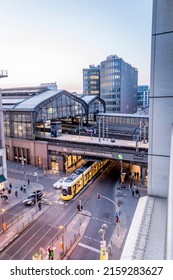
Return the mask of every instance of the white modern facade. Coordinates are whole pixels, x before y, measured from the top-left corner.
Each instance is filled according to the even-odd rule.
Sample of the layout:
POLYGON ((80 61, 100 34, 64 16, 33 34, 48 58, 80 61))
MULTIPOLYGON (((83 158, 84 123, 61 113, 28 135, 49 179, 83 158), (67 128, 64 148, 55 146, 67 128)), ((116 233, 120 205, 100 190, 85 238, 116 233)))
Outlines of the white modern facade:
POLYGON ((122 255, 121 259, 129 259, 160 260, 169 259, 173 260, 173 168, 173 92, 173 41, 173 0, 153 0, 152 38, 151 59, 151 83, 149 121, 149 141, 148 164, 148 195, 140 199, 127 239, 122 255))
MULTIPOLYGON (((6 157, 5 139, 4 131, 3 116, 2 103, 1 92, 1 88, 0 91, 0 189, 2 189, 6 180, 7 176, 7 172, 6 157)), ((7 71, 5 70, 0 70, 0 78, 4 78, 8 76, 7 71)))

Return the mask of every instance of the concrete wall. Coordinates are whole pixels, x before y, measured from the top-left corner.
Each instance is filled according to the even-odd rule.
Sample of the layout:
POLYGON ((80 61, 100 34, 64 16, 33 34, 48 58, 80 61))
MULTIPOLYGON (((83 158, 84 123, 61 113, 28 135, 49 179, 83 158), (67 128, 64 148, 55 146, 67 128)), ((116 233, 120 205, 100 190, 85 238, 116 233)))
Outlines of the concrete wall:
POLYGON ((151 61, 151 83, 150 106, 150 114, 149 151, 148 164, 149 162, 148 185, 148 194, 163 197, 167 197, 169 174, 170 151, 171 135, 171 129, 173 121, 173 0, 153 0, 153 13, 152 36, 151 61))

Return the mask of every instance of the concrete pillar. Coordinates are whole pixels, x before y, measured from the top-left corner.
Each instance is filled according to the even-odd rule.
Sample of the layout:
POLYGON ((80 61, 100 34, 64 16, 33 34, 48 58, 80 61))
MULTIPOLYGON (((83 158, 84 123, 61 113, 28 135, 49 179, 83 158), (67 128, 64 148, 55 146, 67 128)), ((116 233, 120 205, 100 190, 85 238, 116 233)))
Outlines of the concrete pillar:
POLYGON ((57 157, 58 161, 58 165, 59 171, 63 171, 63 173, 66 169, 65 167, 65 163, 66 161, 65 156, 61 155, 58 155, 57 157))
POLYGON ((173 116, 172 112, 173 108, 173 0, 153 0, 153 11, 152 34, 151 61, 151 87, 150 100, 149 141, 148 171, 148 194, 160 197, 167 197, 168 186, 169 182, 169 171, 170 153, 171 133, 171 129, 173 121, 173 116))

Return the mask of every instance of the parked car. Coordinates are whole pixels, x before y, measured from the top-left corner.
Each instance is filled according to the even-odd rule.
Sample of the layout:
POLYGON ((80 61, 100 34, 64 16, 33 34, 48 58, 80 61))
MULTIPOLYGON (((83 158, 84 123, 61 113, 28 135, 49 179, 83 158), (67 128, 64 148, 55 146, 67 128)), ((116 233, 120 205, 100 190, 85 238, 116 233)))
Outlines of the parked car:
POLYGON ((42 197, 44 197, 46 193, 40 190, 36 190, 38 191, 35 191, 29 195, 26 199, 23 200, 23 203, 26 205, 32 205, 41 200, 42 197))
POLYGON ((62 187, 63 182, 65 181, 66 177, 63 177, 61 178, 56 182, 53 184, 53 188, 57 189, 61 189, 62 187))

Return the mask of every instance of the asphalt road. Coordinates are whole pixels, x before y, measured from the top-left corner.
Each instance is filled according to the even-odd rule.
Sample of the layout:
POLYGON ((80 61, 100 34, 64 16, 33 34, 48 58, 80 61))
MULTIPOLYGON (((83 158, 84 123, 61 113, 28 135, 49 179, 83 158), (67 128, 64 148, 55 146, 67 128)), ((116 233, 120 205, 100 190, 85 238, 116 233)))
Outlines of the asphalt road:
MULTIPOLYGON (((32 259, 33 253, 38 252, 41 246, 46 250, 51 240, 57 238, 61 233, 58 227, 61 226, 66 227, 77 213, 77 207, 79 199, 81 200, 84 209, 91 213, 91 220, 81 241, 71 255, 69 259, 94 260, 99 258, 100 241, 101 237, 98 232, 102 225, 106 224, 108 227, 105 233, 105 238, 106 242, 109 242, 115 227, 115 211, 116 213, 115 205, 105 199, 97 200, 97 192, 115 201, 117 193, 116 187, 116 183, 119 178, 120 170, 119 163, 113 161, 106 169, 102 170, 99 176, 73 200, 63 204, 60 198, 60 192, 51 187, 45 182, 46 193, 49 199, 53 202, 52 206, 44 206, 47 207, 46 211, 17 237, 5 250, 1 252, 0 257, 1 260, 5 259, 12 260, 27 260, 32 259)), ((21 205, 16 205, 13 211, 21 211, 21 205)), ((135 205, 136 201, 134 204, 134 211, 135 209, 135 205)))

